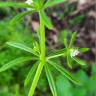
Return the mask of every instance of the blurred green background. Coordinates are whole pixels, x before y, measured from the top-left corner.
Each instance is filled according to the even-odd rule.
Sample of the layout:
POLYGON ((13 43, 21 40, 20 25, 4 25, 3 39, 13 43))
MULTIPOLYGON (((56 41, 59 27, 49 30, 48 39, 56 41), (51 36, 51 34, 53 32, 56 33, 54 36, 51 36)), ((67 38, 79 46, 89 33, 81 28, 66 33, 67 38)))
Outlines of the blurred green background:
MULTIPOLYGON (((80 58, 84 59, 86 61, 87 65, 83 67, 81 67, 74 63, 74 67, 70 70, 66 65, 63 58, 58 58, 60 59, 56 60, 58 64, 60 63, 74 74, 78 80, 79 79, 82 83, 82 86, 79 86, 75 85, 68 80, 63 76, 56 73, 54 69, 51 69, 56 82, 56 87, 58 92, 58 96, 96 96, 96 64, 95 60, 96 50, 96 35, 95 24, 96 16, 96 12, 95 3, 90 3, 94 1, 92 0, 86 1, 83 5, 77 0, 68 0, 68 1, 60 5, 55 6, 46 10, 46 12, 50 17, 52 21, 54 26, 53 30, 50 30, 46 29, 46 45, 48 50, 53 50, 55 49, 64 47, 63 44, 63 40, 67 34, 69 39, 72 33, 72 32, 77 31, 78 34, 76 39, 75 44, 80 47, 89 47, 90 51, 85 54, 81 54, 80 58)), ((9 8, 0 8, 0 67, 9 61, 19 56, 29 55, 29 53, 24 52, 6 45, 6 42, 11 41, 21 42, 31 47, 33 46, 32 42, 34 36, 35 40, 38 36, 36 34, 36 30, 39 26, 38 15, 36 14, 31 15, 27 16, 24 18, 14 26, 9 25, 11 19, 17 14, 27 9, 20 9, 11 7, 9 8)), ((5 72, 0 73, 0 96, 27 96, 28 88, 30 87, 24 88, 24 80, 26 77, 29 70, 34 62, 29 62, 24 65, 25 66, 21 65, 5 72)), ((52 96, 51 92, 50 91, 48 83, 44 74, 42 74, 39 82, 34 96, 52 96)), ((14 1, 19 2, 20 0, 15 0, 14 1)), ((12 1, 14 0, 6 0, 8 1, 12 1)), ((25 1, 21 0, 21 2, 25 1)))

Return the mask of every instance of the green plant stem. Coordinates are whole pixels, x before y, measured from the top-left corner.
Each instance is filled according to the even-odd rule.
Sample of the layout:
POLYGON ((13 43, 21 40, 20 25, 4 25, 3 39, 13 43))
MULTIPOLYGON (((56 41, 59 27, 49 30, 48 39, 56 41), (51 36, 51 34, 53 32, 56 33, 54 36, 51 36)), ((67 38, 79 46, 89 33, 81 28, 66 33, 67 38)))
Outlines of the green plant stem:
POLYGON ((39 11, 40 19, 40 42, 41 54, 40 59, 41 61, 37 69, 35 76, 33 80, 33 82, 29 91, 29 92, 28 96, 33 96, 34 92, 36 87, 41 73, 44 65, 45 63, 45 31, 44 24, 42 20, 42 18, 40 14, 40 13, 39 11))
POLYGON ((63 52, 62 54, 60 54, 52 56, 46 57, 46 60, 57 58, 65 55, 64 54, 63 52))

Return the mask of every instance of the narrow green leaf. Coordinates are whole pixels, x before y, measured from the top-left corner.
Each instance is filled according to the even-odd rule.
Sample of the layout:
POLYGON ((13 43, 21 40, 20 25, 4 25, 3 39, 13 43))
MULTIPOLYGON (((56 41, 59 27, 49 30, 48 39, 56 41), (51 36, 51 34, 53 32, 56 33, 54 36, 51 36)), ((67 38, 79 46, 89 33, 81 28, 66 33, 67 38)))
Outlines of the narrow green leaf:
POLYGON ((68 55, 67 53, 67 65, 70 67, 68 68, 72 68, 72 60, 70 56, 70 52, 68 55))
POLYGON ((25 3, 21 3, 11 2, 0 2, 0 7, 5 7, 3 8, 8 7, 17 7, 28 8, 32 8, 34 7, 25 3))
POLYGON ((37 61, 32 67, 29 72, 25 80, 24 85, 25 86, 27 86, 30 82, 34 76, 35 73, 39 63, 39 61, 37 61))
POLYGON ((75 77, 71 74, 63 67, 56 63, 52 61, 50 61, 48 60, 49 65, 50 64, 60 72, 60 73, 66 77, 71 81, 76 84, 81 85, 80 80, 79 82, 76 78, 75 80, 75 77))
POLYGON ((29 91, 28 96, 33 96, 35 90, 39 79, 42 71, 43 69, 44 63, 40 62, 40 64, 39 64, 37 69, 32 83, 29 91))
POLYGON ((53 27, 53 26, 50 19, 49 18, 45 13, 44 11, 40 11, 41 19, 42 17, 43 22, 47 28, 52 29, 53 27))
POLYGON ((73 57, 73 58, 78 64, 82 65, 86 65, 86 62, 85 61, 80 59, 76 57, 73 57))
POLYGON ((72 46, 74 43, 77 33, 78 32, 74 32, 72 35, 71 40, 69 46, 69 47, 73 47, 72 46))
POLYGON ((62 49, 56 50, 50 53, 47 57, 47 59, 50 59, 58 57, 63 56, 66 54, 67 50, 65 47, 64 49, 62 49))
POLYGON ((28 47, 27 46, 20 43, 11 42, 7 42, 7 44, 13 47, 26 51, 35 55, 38 56, 38 55, 32 48, 28 47))
POLYGON ((45 63, 45 67, 44 65, 46 74, 49 84, 50 88, 52 92, 53 96, 57 96, 56 86, 51 73, 49 66, 46 64, 45 63))
POLYGON ((10 23, 11 25, 16 24, 16 22, 20 21, 23 17, 29 14, 33 14, 32 13, 36 11, 34 10, 30 10, 32 11, 28 11, 20 13, 13 18, 10 23))
POLYGON ((64 44, 67 49, 68 47, 68 45, 66 37, 64 40, 64 44))
POLYGON ((67 0, 49 0, 45 3, 44 8, 45 8, 57 5, 58 4, 65 2, 67 0))
POLYGON ((86 52, 90 50, 90 48, 79 48, 78 51, 80 51, 82 53, 86 52))
POLYGON ((18 58, 13 60, 6 64, 0 68, 0 72, 6 71, 7 70, 17 65, 25 62, 28 61, 32 60, 32 57, 20 57, 18 58))

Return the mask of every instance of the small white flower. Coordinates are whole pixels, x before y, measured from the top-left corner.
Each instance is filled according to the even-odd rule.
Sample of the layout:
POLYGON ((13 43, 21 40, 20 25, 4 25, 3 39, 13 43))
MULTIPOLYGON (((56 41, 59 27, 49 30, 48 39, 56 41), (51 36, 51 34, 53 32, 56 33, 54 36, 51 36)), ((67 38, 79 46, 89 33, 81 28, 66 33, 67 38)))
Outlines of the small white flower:
POLYGON ((25 3, 29 5, 31 5, 33 2, 33 0, 27 0, 25 3))
MULTIPOLYGON (((34 0, 27 0, 25 3, 29 5, 32 5, 33 1, 34 0)), ((28 11, 33 10, 32 8, 27 8, 28 11)))
POLYGON ((73 57, 77 56, 80 52, 76 49, 71 49, 70 52, 70 56, 73 57))

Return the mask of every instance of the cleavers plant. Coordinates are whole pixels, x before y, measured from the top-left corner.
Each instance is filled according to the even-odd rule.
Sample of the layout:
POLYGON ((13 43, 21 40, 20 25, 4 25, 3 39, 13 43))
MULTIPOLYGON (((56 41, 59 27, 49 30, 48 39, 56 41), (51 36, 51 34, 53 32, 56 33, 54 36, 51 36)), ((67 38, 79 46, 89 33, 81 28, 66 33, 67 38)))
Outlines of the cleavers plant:
POLYGON ((19 14, 11 20, 10 24, 14 24, 18 21, 22 19, 25 15, 31 14, 35 12, 37 12, 39 15, 40 23, 40 27, 37 33, 38 35, 39 42, 38 43, 35 39, 35 42, 31 42, 35 45, 33 46, 35 47, 31 48, 23 44, 16 42, 7 42, 7 44, 16 48, 23 50, 32 54, 32 56, 29 56, 19 57, 14 60, 11 61, 0 68, 0 72, 2 72, 15 66, 31 60, 35 60, 36 62, 32 67, 27 76, 25 80, 24 85, 27 86, 31 79, 34 73, 34 79, 32 80, 32 84, 29 91, 28 96, 33 96, 35 90, 40 76, 42 72, 43 69, 43 67, 46 74, 46 76, 48 80, 51 91, 53 95, 53 96, 57 96, 57 90, 56 92, 55 82, 52 75, 50 70, 50 66, 49 65, 53 66, 55 69, 63 75, 65 76, 70 80, 76 84, 80 84, 80 82, 73 77, 72 74, 71 74, 62 66, 53 61, 54 58, 57 58, 61 56, 67 58, 67 63, 70 68, 72 68, 72 60, 75 60, 77 62, 81 65, 85 65, 85 62, 81 60, 76 57, 81 51, 82 53, 88 51, 88 48, 80 48, 74 47, 74 41, 76 36, 76 32, 73 33, 71 40, 69 45, 68 46, 67 40, 68 39, 64 38, 64 42, 65 48, 56 50, 53 52, 50 53, 52 54, 46 55, 46 54, 45 37, 45 27, 46 27, 51 30, 53 27, 53 26, 50 20, 45 13, 44 10, 49 7, 53 6, 60 3, 64 2, 64 0, 28 0, 24 3, 8 2, 0 2, 0 7, 18 7, 27 8, 27 11, 23 12, 19 14))

